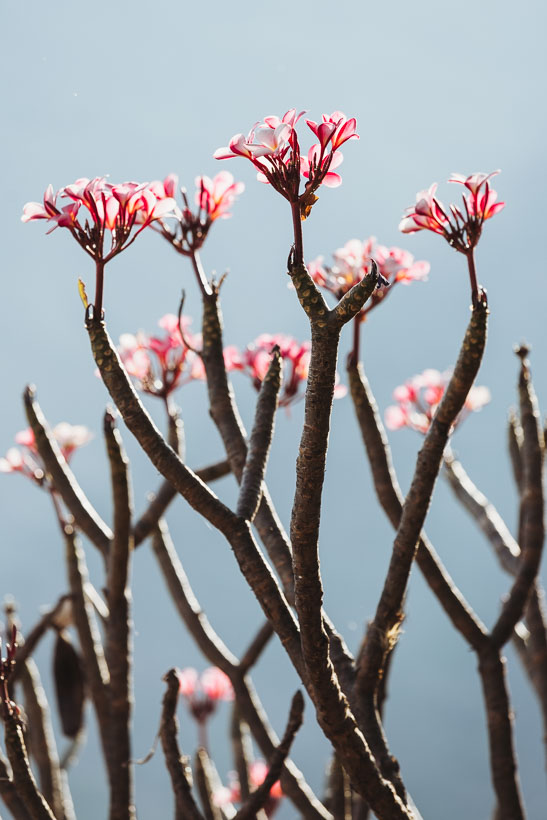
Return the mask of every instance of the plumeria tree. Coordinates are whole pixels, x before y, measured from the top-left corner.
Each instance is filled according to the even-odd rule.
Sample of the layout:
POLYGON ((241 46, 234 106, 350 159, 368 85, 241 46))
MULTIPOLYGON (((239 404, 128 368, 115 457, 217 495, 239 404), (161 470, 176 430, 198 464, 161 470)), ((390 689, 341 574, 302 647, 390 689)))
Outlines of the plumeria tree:
POLYGON ((166 672, 163 704, 157 704, 162 749, 172 785, 176 819, 269 818, 285 800, 298 816, 323 820, 420 819, 420 795, 411 796, 384 727, 387 674, 398 674, 394 652, 401 633, 410 574, 415 562, 451 623, 476 654, 483 695, 496 820, 518 820, 525 816, 513 739, 513 718, 505 673, 504 646, 512 639, 534 687, 547 730, 547 629, 538 573, 544 538, 542 477, 544 442, 526 348, 520 347, 519 408, 510 421, 510 452, 520 504, 519 530, 514 536, 450 451, 451 436, 466 417, 489 401, 488 389, 475 384, 486 342, 489 303, 477 275, 475 253, 485 222, 503 208, 489 184, 493 174, 452 175, 449 181, 464 186, 463 204, 446 207, 436 198, 436 184, 420 194, 399 225, 403 234, 430 229, 466 257, 471 285, 471 313, 454 366, 442 373, 429 368, 397 388, 385 418, 388 429, 412 428, 424 437, 407 494, 400 490, 382 420, 361 360, 359 339, 375 307, 374 322, 389 311, 388 295, 399 285, 426 281, 430 265, 405 249, 380 245, 374 237, 347 240, 325 264, 326 254, 306 263, 303 227, 324 188, 340 186, 341 146, 358 138, 356 121, 337 110, 317 122, 291 108, 283 117, 268 116, 215 152, 216 160, 244 158, 288 204, 288 298, 297 298, 309 322, 309 340, 299 341, 272 328, 241 349, 225 344, 220 297, 223 281, 208 276, 200 255, 215 221, 227 218, 244 185, 226 171, 196 178, 193 198, 172 173, 161 182, 112 184, 104 178, 81 179, 24 207, 23 221, 42 220, 70 232, 95 264, 96 284, 93 303, 80 283, 86 326, 97 371, 116 408, 107 410, 103 424, 112 484, 112 524, 103 520, 78 483, 69 461, 75 449, 90 440, 88 430, 63 423, 51 430, 30 387, 24 395, 29 426, 0 462, 0 472, 20 472, 50 494, 66 551, 67 589, 31 631, 21 628, 13 603, 7 609, 8 636, 0 667, 0 694, 7 759, 0 758, 0 794, 15 819, 76 817, 67 776, 68 760, 60 761, 32 654, 47 629, 56 631, 55 677, 61 725, 75 747, 81 735, 85 698, 93 705, 108 782, 110 820, 135 818, 132 688, 131 564, 135 549, 148 540, 178 613, 209 666, 205 671, 173 668, 166 672), (330 504, 323 489, 333 399, 349 393, 368 458, 378 501, 395 531, 390 562, 375 610, 357 651, 353 654, 326 611, 319 555, 320 517, 330 504), (163 237, 191 266, 202 302, 201 326, 184 313, 184 298, 159 320, 156 335, 130 327, 115 346, 107 332, 104 287, 105 264, 132 244, 146 227, 163 237), (190 585, 163 515, 178 494, 224 537, 263 614, 263 623, 239 659, 207 619, 190 585), (423 529, 442 464, 456 496, 477 522, 511 579, 496 622, 489 630, 456 586, 423 529), (258 699, 249 673, 271 639, 280 640, 332 750, 323 796, 316 795, 289 755, 305 704, 301 690, 291 699, 284 736, 278 739, 258 699), (264 480, 278 409, 304 400, 304 419, 296 468, 296 486, 289 529, 284 527, 264 480), (182 422, 175 396, 191 381, 203 384, 224 449, 217 462, 197 471, 186 464, 182 422), (117 424, 118 414, 163 480, 139 516, 133 510, 129 465, 117 424), (207 728, 221 701, 230 702, 234 772, 219 776, 207 728), (251 433, 244 430, 230 378, 238 372, 249 377, 258 394, 251 433), (198 747, 192 763, 182 752, 176 713, 181 700, 197 724, 198 747), (339 337, 348 323, 354 328, 345 388, 337 371, 339 337), (228 506, 212 490, 213 481, 230 473, 238 487, 236 505, 228 506), (164 436, 141 401, 140 393, 159 399, 166 416, 164 436), (104 561, 104 576, 93 584, 88 574, 84 552, 95 547, 104 561), (303 152, 300 141, 304 119, 313 140, 303 152))

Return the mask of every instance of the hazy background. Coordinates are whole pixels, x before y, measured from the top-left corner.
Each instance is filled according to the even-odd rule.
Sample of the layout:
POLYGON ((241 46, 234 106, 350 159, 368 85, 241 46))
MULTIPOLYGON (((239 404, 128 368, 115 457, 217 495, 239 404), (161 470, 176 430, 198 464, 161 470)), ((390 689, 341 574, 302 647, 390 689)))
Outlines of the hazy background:
MULTIPOLYGON (((307 321, 286 281, 285 265, 291 238, 290 208, 278 194, 256 182, 252 166, 243 160, 215 163, 212 152, 265 115, 305 107, 313 120, 338 108, 357 118, 361 140, 344 146, 343 187, 325 191, 305 227, 305 257, 326 256, 350 239, 375 235, 382 244, 399 244, 431 263, 430 282, 397 289, 367 325, 364 352, 368 375, 382 410, 389 404, 393 387, 425 368, 452 365, 470 313, 466 261, 432 233, 403 238, 396 229, 403 208, 414 202, 415 192, 438 180, 442 200, 456 197, 458 190, 443 183, 451 173, 504 169, 494 186, 508 207, 487 225, 478 253, 479 279, 488 289, 491 310, 490 339, 478 382, 492 388, 493 403, 458 431, 454 444, 470 474, 515 528, 516 502, 505 446, 507 409, 514 401, 517 364, 511 345, 525 338, 533 345, 533 369, 539 396, 546 400, 544 202, 545 181, 545 4, 541 2, 373 3, 280 2, 269 4, 134 2, 3 2, 2 6, 3 193, 0 203, 3 232, 1 453, 11 446, 14 433, 26 426, 19 396, 27 382, 34 382, 48 420, 87 424, 98 435, 72 462, 79 480, 102 515, 110 521, 110 494, 100 428, 107 392, 94 374, 76 282, 79 275, 92 285, 93 271, 85 254, 62 229, 46 238, 43 223, 21 224, 21 205, 84 176, 110 174, 112 181, 157 179, 174 170, 191 190, 196 174, 229 170, 248 185, 230 221, 215 224, 202 256, 208 272, 231 270, 222 294, 227 342, 243 346, 261 332, 285 331, 306 339, 307 321)), ((405 630, 396 655, 387 708, 387 733, 423 819, 489 818, 493 799, 488 770, 485 722, 475 657, 450 625, 418 572, 412 574, 405 630)), ((391 550, 392 533, 376 503, 350 400, 335 403, 321 531, 321 557, 328 612, 354 649, 374 609, 391 550)), ((48 498, 19 476, 1 476, 2 592, 16 596, 26 629, 66 589, 61 542, 48 498)), ((134 558, 135 677, 134 754, 144 756, 157 731, 165 671, 173 665, 205 667, 168 599, 148 545, 140 547, 134 558)), ((181 287, 187 288, 187 311, 199 325, 200 301, 188 264, 150 231, 108 268, 105 301, 110 334, 154 328, 159 317, 177 308, 181 287)), ((238 575, 231 552, 218 534, 179 500, 167 516, 180 556, 210 620, 233 651, 241 652, 262 621, 262 612, 238 575)), ((439 482, 427 523, 428 532, 451 573, 481 617, 491 625, 508 585, 482 537, 439 482)), ((531 819, 543 817, 546 796, 540 717, 532 692, 509 648, 509 674, 524 795, 531 819)), ((267 479, 280 514, 288 526, 302 406, 279 416, 267 479)), ((207 415, 203 385, 191 384, 178 394, 186 425, 188 464, 199 467, 222 456, 221 442, 207 415)), ((276 731, 282 732, 296 679, 282 651, 273 641, 253 676, 276 731)), ((106 794, 91 710, 88 746, 70 776, 79 820, 94 820, 106 815, 106 794)), ((140 818, 170 816, 172 799, 161 753, 135 773, 140 818)), ((320 794, 329 752, 308 707, 305 726, 294 745, 294 759, 320 794)), ((136 507, 140 512, 159 478, 121 427, 133 463, 136 507)), ((402 486, 408 487, 420 439, 407 430, 390 436, 402 486)), ((214 758, 223 778, 232 766, 225 728, 229 710, 222 706, 214 720, 214 758)), ((233 379, 244 420, 251 423, 254 396, 243 375, 233 379)), ((182 710, 181 741, 186 753, 195 750, 196 729, 182 710)), ((46 641, 38 659, 49 686, 51 643, 46 641)), ((104 582, 92 546, 87 556, 96 586, 104 582)), ((235 497, 231 478, 214 487, 228 503, 235 497)), ((296 817, 288 803, 278 817, 296 817)), ((149 405, 162 425, 161 407, 149 405)), ((344 333, 342 357, 350 342, 344 333)))

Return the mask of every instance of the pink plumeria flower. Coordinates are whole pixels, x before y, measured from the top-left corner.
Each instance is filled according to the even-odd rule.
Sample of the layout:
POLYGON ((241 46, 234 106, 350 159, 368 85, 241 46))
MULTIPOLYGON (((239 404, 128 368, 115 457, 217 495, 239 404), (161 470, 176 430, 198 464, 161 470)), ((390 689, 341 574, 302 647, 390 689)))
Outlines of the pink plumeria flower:
MULTIPOLYGON (((387 408, 385 412, 385 422, 388 429, 394 430, 408 427, 423 434, 427 434, 432 419, 443 396, 451 376, 451 371, 440 372, 434 369, 427 369, 396 388, 392 394, 397 404, 387 408)), ((462 410, 454 423, 454 428, 462 422, 470 413, 481 410, 492 398, 489 389, 484 386, 473 386, 469 392, 462 410)))
POLYGON ((228 702, 234 700, 234 691, 229 679, 219 668, 211 667, 204 671, 200 677, 195 669, 187 668, 178 671, 179 685, 179 692, 186 700, 189 711, 198 724, 205 724, 216 709, 220 701, 228 702))
POLYGON ((140 331, 135 335, 127 333, 120 337, 118 352, 127 371, 136 383, 137 389, 150 395, 165 399, 180 386, 194 380, 203 380, 206 375, 199 355, 195 351, 201 350, 201 335, 190 333, 191 318, 181 316, 182 336, 178 317, 173 314, 167 314, 159 320, 158 325, 166 332, 161 336, 148 335, 140 331))
POLYGON ((397 247, 389 247, 378 244, 374 236, 362 241, 357 239, 349 240, 344 246, 333 253, 334 264, 330 267, 324 265, 323 257, 319 257, 307 264, 308 272, 317 285, 331 292, 338 300, 356 284, 371 272, 373 259, 376 264, 382 279, 379 286, 374 292, 360 315, 361 321, 374 308, 384 300, 394 285, 399 283, 408 285, 415 281, 427 281, 430 265, 425 261, 415 261, 413 256, 407 251, 397 247))
MULTIPOLYGON (((15 434, 15 441, 20 447, 14 447, 9 449, 4 458, 0 458, 0 473, 7 473, 18 472, 33 480, 40 485, 44 483, 46 472, 45 468, 37 451, 34 434, 30 427, 15 434)), ((57 443, 63 457, 67 462, 71 457, 76 449, 88 443, 93 437, 92 433, 83 425, 71 425, 66 422, 61 422, 54 427, 52 431, 53 436, 57 443)))
MULTIPOLYGON (((177 220, 173 228, 161 218, 154 226, 173 246, 180 253, 187 256, 195 254, 204 243, 212 224, 218 219, 226 219, 231 217, 230 211, 236 199, 244 190, 244 183, 235 181, 229 172, 221 172, 213 178, 206 176, 198 176, 195 180, 196 189, 194 200, 197 210, 192 209, 185 189, 181 188, 183 208, 176 207, 175 214, 177 220)), ((178 183, 177 175, 171 174, 162 181, 156 181, 151 184, 152 189, 157 195, 163 192, 166 197, 173 196, 178 183)))
POLYGON ((43 205, 33 202, 27 203, 23 209, 22 222, 44 219, 53 224, 49 233, 59 227, 66 228, 90 257, 96 262, 96 286, 93 317, 100 320, 102 316, 104 265, 133 243, 144 228, 156 221, 175 214, 176 201, 170 197, 158 198, 148 183, 126 182, 112 185, 103 176, 92 179, 81 178, 61 189, 55 195, 51 184, 45 191, 43 205), (59 197, 69 201, 65 206, 57 202, 59 197))
POLYGON ((214 155, 216 159, 227 159, 239 156, 249 159, 258 171, 258 180, 270 184, 292 204, 299 205, 302 218, 306 218, 316 200, 315 191, 322 185, 334 187, 341 183, 341 177, 332 170, 339 166, 343 156, 337 152, 341 145, 351 139, 358 139, 355 119, 347 119, 343 113, 337 111, 330 115, 324 115, 320 124, 308 119, 307 124, 320 142, 310 148, 306 156, 302 158, 295 124, 305 112, 296 113, 296 109, 289 109, 282 118, 272 115, 265 117, 264 121, 255 125, 246 137, 242 134, 234 135, 227 147, 219 148, 214 155), (300 191, 301 175, 305 178, 304 192, 300 191))
MULTIPOLYGON (((223 807, 233 804, 240 804, 242 801, 241 790, 237 773, 232 771, 228 775, 229 787, 222 786, 214 793, 214 801, 216 806, 223 807)), ((255 760, 249 767, 249 782, 250 790, 255 791, 264 781, 270 769, 264 760, 255 760)), ((273 784, 268 798, 264 806, 264 810, 268 818, 272 817, 278 808, 283 795, 279 779, 273 784)))
POLYGON ((467 177, 460 174, 453 174, 448 181, 461 184, 468 189, 469 194, 463 197, 463 209, 453 204, 447 209, 436 197, 437 183, 433 184, 427 191, 420 192, 417 196, 416 206, 406 209, 399 227, 403 233, 413 233, 420 230, 430 230, 443 236, 457 251, 467 254, 474 249, 479 241, 484 221, 490 218, 503 209, 505 202, 496 203, 497 193, 490 188, 489 179, 500 172, 496 171, 489 173, 475 173, 467 177))
POLYGON ((472 306, 476 307, 481 300, 486 305, 486 292, 479 286, 475 269, 474 250, 480 238, 485 220, 489 219, 504 208, 505 202, 496 202, 497 194, 490 187, 489 179, 500 171, 489 173, 475 173, 467 177, 454 173, 448 181, 464 186, 470 192, 462 196, 463 208, 451 203, 448 210, 436 197, 436 184, 432 185, 429 190, 418 193, 416 205, 407 209, 399 225, 400 230, 404 233, 413 233, 420 230, 430 230, 443 236, 454 249, 467 257, 471 289, 472 306))

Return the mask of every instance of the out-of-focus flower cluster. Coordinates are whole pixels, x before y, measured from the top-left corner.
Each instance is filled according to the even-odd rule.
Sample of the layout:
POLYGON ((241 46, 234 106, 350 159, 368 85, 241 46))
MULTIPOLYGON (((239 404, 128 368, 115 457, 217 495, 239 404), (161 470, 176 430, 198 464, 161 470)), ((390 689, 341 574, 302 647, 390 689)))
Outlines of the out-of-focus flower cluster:
MULTIPOLYGON (((45 478, 45 468, 37 451, 34 434, 31 427, 16 434, 15 441, 21 447, 13 447, 8 450, 5 457, 0 459, 0 473, 10 473, 19 472, 41 485, 45 478)), ((92 433, 83 425, 71 425, 66 422, 61 422, 53 428, 52 432, 63 457, 68 461, 76 449, 88 443, 92 437, 92 433)))
MULTIPOLYGON (((121 334, 118 351, 128 373, 135 381, 138 390, 164 399, 179 387, 193 380, 205 380, 205 370, 199 353, 202 345, 201 334, 190 333, 191 318, 181 316, 182 335, 178 318, 173 314, 166 314, 157 323, 165 331, 163 335, 149 335, 141 331, 136 334, 121 334)), ((286 334, 261 334, 241 352, 236 346, 224 347, 224 361, 227 372, 238 371, 247 374, 258 392, 270 365, 274 346, 278 347, 284 363, 284 375, 278 406, 287 407, 303 397, 303 388, 308 376, 311 346, 309 341, 300 342, 286 334)), ((338 375, 334 398, 340 398, 347 392, 345 386, 340 385, 338 375)))
POLYGON ((237 134, 231 139, 228 146, 220 148, 214 153, 215 159, 226 159, 241 156, 250 160, 258 172, 257 178, 261 181, 270 184, 291 203, 299 203, 302 217, 306 217, 317 198, 314 193, 321 185, 335 187, 341 184, 341 177, 334 170, 341 164, 343 157, 339 150, 344 143, 352 139, 359 139, 356 130, 356 119, 348 118, 342 111, 334 111, 331 115, 323 114, 321 122, 305 120, 317 140, 311 147, 306 155, 302 156, 295 123, 307 112, 296 113, 296 109, 290 109, 281 118, 273 115, 265 117, 263 121, 255 124, 247 135, 237 134), (306 180, 303 193, 300 193, 301 176, 306 180))
POLYGON ((372 259, 376 262, 380 274, 384 281, 373 293, 362 312, 363 316, 379 304, 388 294, 393 286, 398 283, 407 285, 414 281, 425 281, 431 268, 427 261, 415 261, 413 256, 407 251, 397 247, 388 247, 378 244, 374 236, 362 241, 357 239, 349 240, 344 246, 333 253, 334 264, 330 267, 324 265, 322 256, 318 257, 307 264, 309 273, 317 285, 331 292, 338 300, 371 271, 372 259))
POLYGON ((104 176, 92 179, 82 178, 55 193, 50 184, 44 194, 43 203, 29 202, 24 206, 22 221, 45 220, 52 224, 49 234, 58 227, 67 228, 87 253, 96 260, 106 262, 132 243, 140 232, 154 221, 176 215, 176 203, 172 196, 160 193, 149 183, 126 182, 117 184, 109 183, 104 176), (105 233, 108 229, 111 235, 110 247, 104 248, 105 233))
POLYGON ((216 667, 207 668, 200 677, 196 669, 189 667, 178 672, 179 684, 179 693, 185 698, 189 711, 198 724, 204 724, 214 712, 219 701, 232 701, 234 697, 234 692, 230 681, 226 674, 216 667))
MULTIPOLYGON (((393 397, 398 404, 386 408, 385 415, 385 422, 388 429, 394 430, 408 427, 423 434, 427 433, 432 419, 445 391, 451 376, 451 371, 440 372, 434 369, 427 369, 420 374, 414 376, 394 390, 393 397)), ((455 427, 472 412, 478 411, 491 400, 490 390, 484 386, 474 386, 470 390, 462 410, 457 418, 455 427)))
MULTIPOLYGON (((228 774, 229 785, 221 788, 216 791, 214 795, 215 804, 220 807, 230 804, 237 804, 241 803, 241 790, 237 773, 232 771, 228 774)), ((266 763, 262 760, 256 760, 249 767, 249 784, 251 792, 256 790, 264 781, 268 773, 269 769, 266 763)), ((280 781, 276 781, 272 787, 267 801, 263 807, 267 817, 272 817, 277 809, 283 796, 280 781)))
POLYGON ((488 173, 475 173, 467 177, 454 172, 448 181, 463 185, 468 191, 462 195, 462 207, 452 204, 447 209, 436 196, 437 182, 427 190, 421 191, 416 195, 416 205, 407 208, 399 226, 402 233, 412 233, 422 230, 429 230, 441 235, 458 251, 467 254, 478 244, 484 221, 490 218, 503 209, 505 202, 496 202, 497 194, 490 186, 489 179, 500 171, 488 173))
POLYGON ((176 388, 193 380, 201 380, 205 378, 205 373, 201 359, 194 351, 201 349, 201 335, 190 333, 191 318, 182 316, 180 321, 174 314, 166 314, 158 322, 159 327, 166 332, 162 335, 148 335, 141 331, 136 334, 124 333, 120 338, 118 351, 128 373, 135 379, 137 388, 143 392, 163 398, 169 396, 176 388))
MULTIPOLYGON (((251 379, 254 387, 258 391, 266 374, 272 358, 272 351, 274 347, 278 347, 283 360, 284 370, 283 382, 279 398, 279 406, 287 407, 303 397, 302 387, 307 380, 310 359, 311 347, 311 341, 300 342, 290 336, 283 334, 261 334, 241 352, 235 347, 225 348, 225 361, 229 370, 240 370, 246 373, 251 379)), ((335 398, 340 398, 347 392, 345 386, 338 384, 338 373, 335 391, 335 398)))
MULTIPOLYGON (((174 210, 176 221, 172 226, 162 220, 154 226, 181 254, 188 255, 195 252, 202 246, 213 223, 219 219, 231 218, 230 210, 238 196, 243 192, 245 187, 243 182, 235 182, 230 172, 222 171, 213 178, 206 176, 195 177, 194 209, 192 207, 185 188, 180 188, 184 207, 176 206, 174 210)), ((175 197, 178 186, 178 176, 170 173, 163 181, 155 181, 150 185, 151 189, 159 199, 175 197)))

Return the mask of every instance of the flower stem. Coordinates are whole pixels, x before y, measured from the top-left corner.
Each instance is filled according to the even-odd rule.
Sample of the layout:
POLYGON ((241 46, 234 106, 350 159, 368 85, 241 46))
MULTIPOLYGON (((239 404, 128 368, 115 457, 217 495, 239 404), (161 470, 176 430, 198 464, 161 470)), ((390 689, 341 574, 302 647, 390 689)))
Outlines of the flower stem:
POLYGON ((467 259, 470 279, 471 286, 472 306, 475 308, 479 301, 479 289, 477 280, 474 256, 474 248, 470 248, 466 255, 467 259))
POLYGON ((294 238, 294 266, 304 265, 303 248, 302 224, 299 201, 291 202, 294 238))
POLYGON ((103 289, 104 277, 104 269, 105 265, 104 260, 96 260, 96 282, 95 293, 94 314, 94 318, 100 321, 102 318, 103 289))

